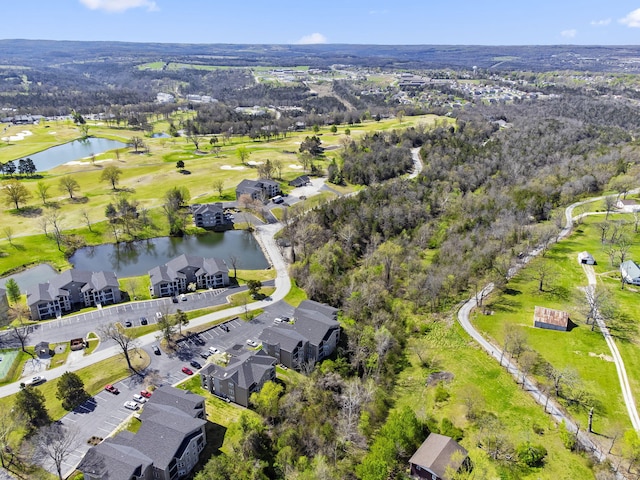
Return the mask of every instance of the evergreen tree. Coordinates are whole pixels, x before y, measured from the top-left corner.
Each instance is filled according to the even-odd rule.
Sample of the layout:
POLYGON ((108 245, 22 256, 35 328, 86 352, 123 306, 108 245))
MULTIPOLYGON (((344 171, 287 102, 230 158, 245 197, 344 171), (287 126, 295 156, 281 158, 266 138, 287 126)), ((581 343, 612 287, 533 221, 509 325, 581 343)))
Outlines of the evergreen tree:
POLYGON ((33 429, 40 427, 47 424, 51 421, 45 405, 45 399, 44 394, 33 386, 21 384, 20 391, 16 394, 15 403, 15 408, 19 414, 24 416, 29 427, 33 429))
POLYGON ((56 397, 57 398, 62 401, 62 406, 67 410, 72 410, 86 401, 91 396, 84 390, 84 383, 77 374, 70 372, 65 372, 60 378, 58 382, 56 397))

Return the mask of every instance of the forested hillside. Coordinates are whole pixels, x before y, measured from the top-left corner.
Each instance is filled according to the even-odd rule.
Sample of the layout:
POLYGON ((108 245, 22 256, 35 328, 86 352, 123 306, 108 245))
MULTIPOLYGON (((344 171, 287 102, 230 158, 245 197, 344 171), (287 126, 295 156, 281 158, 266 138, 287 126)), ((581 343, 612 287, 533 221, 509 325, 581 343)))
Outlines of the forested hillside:
MULTIPOLYGON (((495 437, 487 437, 487 413, 468 410, 464 430, 445 419, 418 418, 412 409, 394 409, 397 374, 408 366, 407 344, 412 337, 442 330, 434 325, 446 324, 452 307, 489 278, 503 286, 507 270, 521 253, 555 234, 564 220, 554 214, 556 207, 603 189, 611 182, 638 178, 637 154, 629 143, 640 127, 640 121, 625 104, 589 98, 555 99, 545 102, 497 107, 480 107, 460 114, 455 127, 443 124, 432 130, 415 129, 368 138, 344 146, 342 172, 350 181, 370 185, 358 194, 323 205, 286 224, 282 240, 296 260, 291 273, 311 298, 342 307, 343 336, 337 357, 320 365, 312 374, 284 391, 259 394, 270 395, 270 411, 261 411, 264 422, 244 420, 239 426, 243 440, 231 454, 214 458, 199 478, 352 478, 372 479, 405 478, 406 461, 430 429, 461 439, 476 431, 484 441, 466 447, 482 451, 504 478, 520 478, 534 472, 503 444, 490 446, 495 437), (408 147, 420 145, 425 168, 416 180, 397 178, 383 183, 376 162, 388 165, 394 176, 408 168, 392 159, 408 156, 408 147)), ((505 428, 499 411, 493 425, 505 428)))

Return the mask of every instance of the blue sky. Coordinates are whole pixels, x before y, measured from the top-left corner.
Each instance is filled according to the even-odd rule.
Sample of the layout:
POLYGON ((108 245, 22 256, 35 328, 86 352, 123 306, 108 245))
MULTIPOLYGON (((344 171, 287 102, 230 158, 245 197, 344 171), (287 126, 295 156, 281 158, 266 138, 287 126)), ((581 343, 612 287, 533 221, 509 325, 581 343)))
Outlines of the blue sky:
POLYGON ((610 2, 603 0, 540 0, 533 2, 518 0, 456 0, 449 2, 442 0, 347 0, 337 1, 281 0, 18 0, 3 2, 0 38, 16 38, 66 40, 109 40, 143 42, 214 43, 274 43, 283 44, 308 43, 409 44, 545 45, 552 44, 623 45, 640 45, 640 1, 617 0, 610 2))

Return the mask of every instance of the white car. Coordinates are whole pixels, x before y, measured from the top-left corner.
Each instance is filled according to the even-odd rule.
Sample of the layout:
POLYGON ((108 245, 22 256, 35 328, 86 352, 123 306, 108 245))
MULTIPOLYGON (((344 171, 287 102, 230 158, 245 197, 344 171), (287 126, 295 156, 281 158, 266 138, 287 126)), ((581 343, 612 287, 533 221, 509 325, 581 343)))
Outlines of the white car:
POLYGON ((277 316, 274 320, 274 324, 280 324, 284 322, 284 320, 282 318, 278 317, 277 316))
POLYGON ((133 398, 137 403, 144 404, 147 400, 146 398, 139 394, 135 394, 134 393, 133 398))
POLYGON ((248 345, 252 347, 256 347, 259 345, 253 340, 249 339, 246 341, 247 345, 248 345))
POLYGON ((213 347, 209 347, 209 352, 212 354, 219 354, 220 352, 220 350, 215 347, 211 346, 213 347))
POLYGON ((42 376, 34 376, 27 382, 26 383, 33 386, 38 385, 45 382, 47 380, 42 376))
POLYGON ((130 410, 138 410, 139 408, 139 404, 133 401, 128 401, 124 403, 124 407, 130 410))

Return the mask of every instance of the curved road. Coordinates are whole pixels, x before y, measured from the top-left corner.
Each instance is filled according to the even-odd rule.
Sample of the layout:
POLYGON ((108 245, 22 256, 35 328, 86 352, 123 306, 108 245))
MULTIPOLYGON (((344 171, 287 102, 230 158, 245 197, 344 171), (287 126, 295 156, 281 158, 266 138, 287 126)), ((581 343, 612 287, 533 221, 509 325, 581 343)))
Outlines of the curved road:
MULTIPOLYGON (((538 388, 535 383, 523 374, 516 365, 506 358, 502 349, 486 340, 470 322, 470 313, 479 303, 478 299, 483 299, 493 290, 494 286, 491 282, 483 288, 478 294, 467 301, 460 309, 457 316, 459 323, 470 336, 488 353, 502 364, 505 360, 507 370, 515 378, 516 382, 523 381, 523 386, 534 398, 540 404, 546 409, 558 423, 564 421, 570 431, 577 432, 580 443, 592 452, 599 461, 605 460, 608 454, 601 450, 583 430, 579 430, 577 426, 570 417, 561 410, 556 402, 538 388)), ((640 430, 640 420, 622 358, 602 318, 598 316, 597 322, 612 353, 620 382, 622 392, 631 423, 636 430, 640 430)), ((604 199, 605 195, 574 203, 565 209, 566 224, 557 237, 559 241, 569 235, 573 227, 573 211, 579 206, 604 199)), ((509 271, 509 278, 516 274, 523 266, 540 253, 541 249, 537 248, 509 271)), ((595 274, 591 267, 591 274, 585 267, 585 272, 589 280, 589 289, 595 285, 595 274)))

